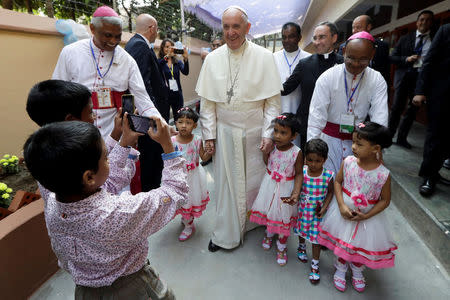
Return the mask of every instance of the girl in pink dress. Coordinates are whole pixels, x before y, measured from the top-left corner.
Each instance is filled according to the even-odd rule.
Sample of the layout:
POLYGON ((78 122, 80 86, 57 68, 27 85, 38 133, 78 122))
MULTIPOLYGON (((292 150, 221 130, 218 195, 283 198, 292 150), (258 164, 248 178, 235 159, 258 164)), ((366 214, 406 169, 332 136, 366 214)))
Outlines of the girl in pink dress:
POLYGON ((275 148, 269 155, 263 154, 263 159, 267 166, 267 172, 261 184, 259 192, 250 212, 250 221, 266 226, 266 233, 262 244, 263 250, 271 249, 272 239, 275 234, 278 234, 277 247, 277 263, 282 266, 287 263, 287 240, 290 234, 291 227, 295 224, 297 211, 297 204, 302 183, 303 173, 303 156, 299 147, 298 147, 291 142, 296 138, 299 126, 298 122, 295 115, 291 113, 283 113, 274 120, 274 130, 273 137, 275 148))
POLYGON ((189 188, 189 193, 186 203, 176 212, 181 215, 184 228, 179 237, 179 241, 184 241, 190 238, 195 231, 194 218, 199 218, 209 202, 209 195, 206 186, 206 175, 204 169, 199 163, 199 157, 204 161, 209 160, 212 155, 204 150, 201 138, 191 133, 197 126, 199 115, 189 107, 184 107, 179 109, 175 116, 175 124, 179 133, 178 135, 172 137, 172 141, 175 147, 182 152, 183 156, 186 160, 187 180, 189 188))
POLYGON ((359 293, 365 290, 365 280, 362 273, 364 266, 374 269, 393 267, 395 256, 393 252, 397 248, 391 237, 387 227, 387 219, 383 212, 390 203, 391 194, 389 170, 382 164, 381 155, 381 150, 392 145, 391 136, 387 128, 378 124, 370 122, 358 124, 353 135, 352 149, 354 156, 347 157, 343 162, 335 181, 335 195, 336 201, 332 201, 328 211, 319 227, 318 241, 333 251, 337 258, 335 265, 334 284, 339 291, 345 291, 346 287, 345 275, 349 264, 352 271, 352 285, 359 293))

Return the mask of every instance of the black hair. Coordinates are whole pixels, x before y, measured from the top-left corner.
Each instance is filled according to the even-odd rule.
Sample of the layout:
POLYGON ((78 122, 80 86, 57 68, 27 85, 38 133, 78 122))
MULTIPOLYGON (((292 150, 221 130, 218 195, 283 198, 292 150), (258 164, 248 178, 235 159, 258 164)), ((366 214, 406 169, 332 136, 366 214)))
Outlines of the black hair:
POLYGON ((328 146, 326 142, 318 138, 314 139, 311 139, 306 143, 304 153, 305 157, 309 154, 313 153, 318 155, 326 160, 328 156, 328 150, 329 152, 328 146))
POLYGON ((420 12, 417 18, 417 20, 419 19, 421 15, 426 14, 430 14, 433 20, 434 18, 434 13, 430 10, 424 10, 420 12))
POLYGON ((96 173, 102 153, 102 139, 99 130, 93 125, 89 123, 78 121, 67 121, 52 123, 44 126, 31 135, 24 144, 24 157, 26 165, 33 177, 38 181, 46 188, 59 196, 76 195, 80 195, 83 190, 83 173, 89 169, 96 173))
POLYGON ((300 123, 296 117, 296 115, 292 113, 282 113, 281 115, 275 118, 272 122, 274 124, 278 124, 284 127, 288 127, 290 128, 293 135, 296 133, 300 132, 300 123))
POLYGON ((390 132, 388 128, 379 124, 369 121, 365 122, 355 126, 355 132, 358 138, 363 139, 368 141, 372 144, 379 145, 382 149, 390 147, 392 144, 392 137, 390 132))
POLYGON ((296 29, 298 37, 302 36, 301 35, 301 28, 299 24, 292 22, 289 22, 285 23, 282 27, 282 31, 286 30, 289 27, 294 27, 296 29))
POLYGON ((324 21, 324 22, 319 23, 315 28, 319 26, 323 26, 324 25, 328 27, 329 27, 329 28, 331 35, 331 36, 338 35, 338 31, 337 26, 333 23, 328 21, 324 21))
POLYGON ((64 121, 67 115, 70 114, 77 118, 81 118, 81 114, 83 110, 89 103, 91 97, 91 93, 88 88, 83 85, 77 83, 60 80, 47 80, 38 83, 32 87, 29 93, 26 106, 27 112, 31 119, 40 126, 50 123, 64 121))
POLYGON ((174 117, 175 122, 176 121, 180 118, 185 117, 192 120, 193 120, 196 124, 199 118, 199 114, 192 109, 188 107, 181 107, 176 113, 174 117))

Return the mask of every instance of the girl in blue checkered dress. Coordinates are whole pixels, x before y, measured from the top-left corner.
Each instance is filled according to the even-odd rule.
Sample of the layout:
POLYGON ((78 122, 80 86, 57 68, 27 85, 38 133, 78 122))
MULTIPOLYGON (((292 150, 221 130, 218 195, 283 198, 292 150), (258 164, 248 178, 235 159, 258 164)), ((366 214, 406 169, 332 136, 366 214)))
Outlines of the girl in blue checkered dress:
POLYGON ((303 168, 303 183, 300 198, 300 205, 299 205, 297 222, 294 228, 294 233, 299 236, 298 259, 302 262, 307 263, 307 259, 305 239, 313 244, 312 247, 313 257, 311 265, 311 272, 308 277, 312 284, 316 284, 320 281, 319 266, 320 251, 321 247, 317 241, 318 229, 321 219, 325 212, 333 196, 333 172, 324 168, 323 165, 327 158, 328 152, 328 147, 326 143, 320 139, 312 139, 306 143, 305 150, 305 164, 303 168))

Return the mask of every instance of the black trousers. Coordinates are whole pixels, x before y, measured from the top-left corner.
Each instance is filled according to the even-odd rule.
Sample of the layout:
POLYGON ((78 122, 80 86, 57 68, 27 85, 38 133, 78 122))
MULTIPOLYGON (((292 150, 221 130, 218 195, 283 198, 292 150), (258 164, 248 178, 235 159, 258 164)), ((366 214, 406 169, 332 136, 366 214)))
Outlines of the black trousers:
POLYGON ((138 138, 138 149, 140 152, 141 185, 142 192, 146 192, 156 188, 160 187, 163 165, 163 161, 161 155, 163 152, 162 148, 159 143, 152 140, 147 134, 138 138))
POLYGON ((426 101, 428 102, 427 106, 428 124, 424 146, 423 160, 419 172, 419 176, 426 178, 432 178, 437 179, 440 170, 443 164, 444 160, 450 157, 450 123, 449 119, 450 113, 450 88, 447 87, 447 93, 442 93, 433 95, 426 101))
POLYGON ((183 107, 184 103, 183 97, 181 93, 183 92, 180 90, 175 92, 173 91, 169 91, 168 104, 172 110, 173 116, 175 116, 175 115, 179 109, 183 107))
POLYGON ((412 104, 412 99, 414 95, 414 91, 416 84, 417 75, 417 71, 411 70, 405 74, 405 76, 402 81, 398 87, 395 91, 393 103, 391 109, 388 126, 392 136, 394 136, 396 132, 398 126, 398 140, 405 140, 409 132, 416 117, 417 112, 419 108, 412 104), (400 119, 404 109, 408 102, 408 106, 404 116, 400 124, 400 119))

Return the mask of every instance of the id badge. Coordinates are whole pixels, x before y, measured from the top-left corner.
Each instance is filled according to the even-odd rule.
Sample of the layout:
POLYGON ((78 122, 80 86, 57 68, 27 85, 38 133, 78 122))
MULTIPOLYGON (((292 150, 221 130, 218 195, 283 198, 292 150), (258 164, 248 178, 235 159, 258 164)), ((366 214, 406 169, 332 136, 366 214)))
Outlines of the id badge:
POLYGON ((340 133, 352 133, 354 130, 355 119, 355 115, 351 114, 341 114, 340 119, 340 125, 339 129, 340 133))
POLYGON ((169 86, 170 90, 174 91, 178 91, 178 87, 177 83, 175 79, 169 79, 169 86))
POLYGON ((110 108, 114 106, 112 102, 111 89, 112 88, 100 87, 97 90, 98 105, 100 109, 105 108, 110 108))

